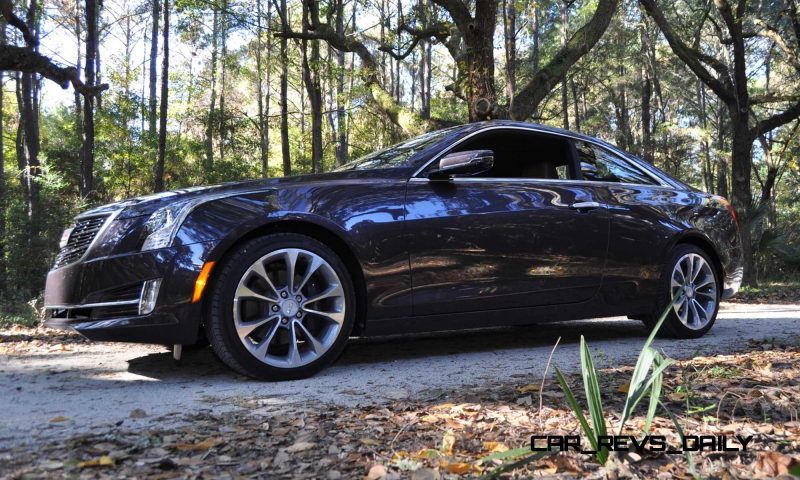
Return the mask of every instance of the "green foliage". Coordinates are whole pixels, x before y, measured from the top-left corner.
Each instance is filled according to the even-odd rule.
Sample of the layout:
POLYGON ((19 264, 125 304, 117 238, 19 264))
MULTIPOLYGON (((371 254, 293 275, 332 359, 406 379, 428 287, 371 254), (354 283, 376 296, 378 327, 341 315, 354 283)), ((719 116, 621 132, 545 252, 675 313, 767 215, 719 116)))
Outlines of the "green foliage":
MULTIPOLYGON (((619 434, 622 434, 626 422, 632 415, 639 402, 648 394, 650 398, 644 431, 649 431, 657 408, 663 385, 663 372, 672 362, 663 358, 652 346, 655 337, 672 308, 680 293, 678 292, 663 312, 644 344, 637 360, 629 385, 626 401, 620 417, 619 434)), ((581 370, 592 426, 587 421, 580 406, 561 371, 555 366, 557 378, 569 405, 578 419, 584 432, 596 452, 595 455, 599 463, 604 464, 608 458, 608 451, 604 448, 598 449, 597 437, 606 435, 606 416, 603 410, 600 389, 597 380, 597 373, 593 364, 590 350, 582 335, 580 348, 581 362, 581 370)))

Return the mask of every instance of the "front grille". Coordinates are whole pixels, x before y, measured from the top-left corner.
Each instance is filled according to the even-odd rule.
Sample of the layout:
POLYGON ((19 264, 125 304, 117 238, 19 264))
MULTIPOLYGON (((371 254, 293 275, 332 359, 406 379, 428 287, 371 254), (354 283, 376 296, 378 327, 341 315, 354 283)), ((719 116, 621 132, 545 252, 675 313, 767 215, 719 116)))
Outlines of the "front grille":
POLYGON ((76 221, 76 223, 66 245, 56 256, 54 268, 58 268, 78 260, 83 256, 108 218, 108 215, 103 215, 80 220, 76 221))

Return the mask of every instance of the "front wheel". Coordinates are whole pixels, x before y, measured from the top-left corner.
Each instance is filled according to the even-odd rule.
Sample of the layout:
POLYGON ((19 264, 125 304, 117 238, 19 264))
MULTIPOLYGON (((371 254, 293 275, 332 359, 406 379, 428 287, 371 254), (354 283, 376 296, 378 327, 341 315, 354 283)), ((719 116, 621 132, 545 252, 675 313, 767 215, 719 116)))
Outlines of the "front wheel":
POLYGON ((661 335, 679 338, 699 338, 711 329, 716 319, 720 300, 719 275, 707 254, 701 249, 692 245, 682 244, 675 248, 667 264, 663 275, 660 295, 655 311, 643 318, 645 325, 652 328, 664 310, 677 295, 660 331, 661 335))
POLYGON ((213 282, 208 305, 206 327, 211 344, 218 357, 232 369, 249 376, 266 380, 285 380, 303 378, 314 374, 336 359, 344 347, 354 324, 355 308, 354 288, 345 265, 333 251, 318 241, 303 235, 286 233, 269 235, 248 242, 223 260, 213 282))

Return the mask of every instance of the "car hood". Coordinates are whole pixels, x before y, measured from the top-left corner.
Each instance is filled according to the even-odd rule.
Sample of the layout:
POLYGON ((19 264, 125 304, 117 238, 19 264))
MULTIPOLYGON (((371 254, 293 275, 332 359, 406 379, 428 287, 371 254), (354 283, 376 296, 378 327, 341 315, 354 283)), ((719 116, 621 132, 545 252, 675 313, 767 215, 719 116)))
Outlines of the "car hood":
POLYGON ((387 174, 386 170, 374 170, 372 171, 356 171, 334 172, 286 177, 232 182, 209 186, 198 186, 179 189, 138 197, 127 199, 93 208, 80 214, 78 218, 107 214, 121 210, 120 217, 125 218, 151 214, 157 209, 174 202, 188 200, 201 197, 243 193, 252 193, 287 188, 295 188, 313 184, 334 182, 351 183, 361 181, 368 181, 372 182, 378 179, 403 179, 402 175, 387 174))

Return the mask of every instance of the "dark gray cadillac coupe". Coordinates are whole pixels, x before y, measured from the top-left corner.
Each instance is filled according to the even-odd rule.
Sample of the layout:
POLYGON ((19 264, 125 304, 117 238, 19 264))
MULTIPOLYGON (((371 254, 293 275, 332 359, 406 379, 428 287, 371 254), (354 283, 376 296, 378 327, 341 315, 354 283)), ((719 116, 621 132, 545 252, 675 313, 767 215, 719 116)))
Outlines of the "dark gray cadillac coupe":
POLYGON ((351 162, 330 173, 252 181, 181 190, 104 205, 81 214, 63 235, 61 249, 47 278, 45 300, 50 326, 71 327, 90 339, 175 345, 176 350, 207 338, 218 357, 236 371, 265 380, 308 377, 336 359, 351 336, 468 328, 623 315, 639 318, 652 327, 657 314, 677 296, 662 332, 675 337, 695 339, 713 326, 720 300, 734 295, 740 285, 742 257, 735 213, 726 199, 693 189, 645 162, 599 140, 576 133, 529 124, 497 121, 466 125, 428 133, 351 162))

